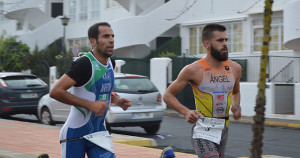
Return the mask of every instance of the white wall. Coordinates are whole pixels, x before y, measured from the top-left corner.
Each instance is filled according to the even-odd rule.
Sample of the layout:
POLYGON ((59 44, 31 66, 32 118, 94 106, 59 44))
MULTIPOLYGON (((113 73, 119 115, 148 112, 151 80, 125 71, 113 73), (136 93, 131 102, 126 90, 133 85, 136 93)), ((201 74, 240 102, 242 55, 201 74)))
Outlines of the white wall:
POLYGON ((70 21, 66 28, 67 28, 66 34, 66 38, 69 39, 80 38, 84 37, 88 37, 88 34, 87 34, 89 27, 96 23, 101 22, 110 22, 116 19, 117 18, 123 18, 129 16, 129 13, 123 8, 109 8, 109 9, 101 7, 102 8, 103 8, 101 12, 100 11, 100 15, 99 19, 92 19, 85 21, 79 21, 73 22, 75 21, 70 21))
POLYGON ((43 3, 43 1, 39 0, 21 0, 23 1, 17 0, 2 0, 4 3, 4 10, 7 12, 19 11, 19 10, 31 8, 39 8, 43 3))
MULTIPOLYGON (((253 116, 255 115, 255 111, 254 110, 256 105, 256 101, 258 90, 258 83, 256 82, 244 82, 240 83, 241 102, 240 104, 242 108, 242 115, 245 116, 253 116)), ((266 108, 265 113, 266 115, 270 115, 272 112, 272 89, 273 84, 267 83, 267 87, 265 91, 266 101, 266 108)))
POLYGON ((300 0, 293 0, 285 5, 284 12, 284 21, 284 41, 285 45, 287 48, 300 51, 300 45, 299 47, 300 37, 300 21, 294 19, 299 19, 300 17, 299 10, 300 4, 300 0))
POLYGON ((294 93, 295 101, 294 106, 295 104, 295 117, 298 119, 296 120, 300 120, 300 83, 296 83, 295 86, 294 93))
POLYGON ((1 30, 0 34, 3 34, 3 31, 7 32, 6 33, 6 35, 11 35, 9 36, 14 35, 15 35, 19 32, 16 32, 16 26, 17 22, 13 20, 8 21, 2 22, 0 24, 0 32, 1 30))
MULTIPOLYGON (((294 87, 294 100, 295 98, 294 103, 295 108, 294 115, 292 115, 274 114, 274 103, 275 91, 275 87, 274 83, 267 83, 267 87, 265 91, 266 100, 265 111, 265 117, 268 118, 274 118, 287 119, 300 120, 300 84, 295 84, 294 87)), ((253 83, 245 82, 241 82, 240 85, 241 100, 242 114, 244 116, 252 116, 256 115, 254 110, 256 105, 256 99, 258 91, 258 83, 254 82, 253 83)))
POLYGON ((32 52, 35 47, 37 45, 39 49, 43 49, 53 42, 54 41, 63 36, 63 27, 61 23, 60 16, 59 16, 54 19, 50 21, 46 24, 31 32, 26 34, 20 35, 19 36, 18 40, 20 40, 26 43, 31 49, 32 52))
MULTIPOLYGON (((169 58, 152 58, 150 61, 150 79, 155 85, 158 89, 162 97, 165 92, 167 87, 168 79, 167 77, 170 76, 166 73, 168 73, 168 67, 172 66, 170 65, 172 60, 169 58)), ((162 105, 165 110, 167 108, 166 103, 163 102, 163 99, 162 101, 162 105)))

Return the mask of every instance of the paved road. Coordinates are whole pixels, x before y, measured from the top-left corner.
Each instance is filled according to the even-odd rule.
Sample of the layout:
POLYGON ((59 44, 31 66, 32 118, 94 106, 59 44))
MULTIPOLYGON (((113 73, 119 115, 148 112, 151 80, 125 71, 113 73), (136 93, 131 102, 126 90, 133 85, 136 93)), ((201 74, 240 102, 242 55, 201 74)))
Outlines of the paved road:
MULTIPOLYGON (((113 129, 113 133, 129 135, 144 137, 155 139, 160 149, 172 145, 176 151, 181 152, 194 154, 194 151, 191 145, 190 140, 190 135, 191 125, 187 123, 184 118, 180 117, 171 117, 165 116, 160 129, 156 135, 148 135, 142 128, 138 127, 128 127, 124 128, 120 127, 116 128, 111 128, 113 129)), ((300 133, 299 129, 287 129, 275 127, 265 127, 264 138, 263 155, 276 155, 290 157, 294 158, 298 158, 300 154, 299 148, 300 144, 300 133)), ((230 123, 229 128, 229 136, 225 158, 242 157, 250 157, 250 152, 253 133, 252 132, 252 126, 248 124, 230 123)), ((19 117, 13 118, 18 120, 32 122, 38 122, 34 116, 22 115, 19 117)), ((61 124, 57 125, 61 127, 61 124)))
MULTIPOLYGON (((164 120, 160 129, 157 134, 158 135, 152 136, 148 135, 144 132, 142 128, 136 127, 117 128, 113 128, 115 133, 125 134, 130 135, 134 135, 151 138, 155 139, 158 145, 158 148, 162 148, 166 146, 172 145, 175 149, 181 152, 190 153, 194 153, 193 149, 190 142, 190 135, 191 125, 185 122, 185 118, 171 117, 164 117, 164 120)), ((275 155, 296 158, 298 158, 300 154, 299 148, 300 144, 300 129, 287 129, 275 127, 265 127, 264 138, 263 155, 275 155)), ((229 137, 226 151, 225 155, 226 158, 241 157, 249 157, 250 155, 251 144, 253 135, 252 126, 248 124, 230 123, 229 128, 229 137)))

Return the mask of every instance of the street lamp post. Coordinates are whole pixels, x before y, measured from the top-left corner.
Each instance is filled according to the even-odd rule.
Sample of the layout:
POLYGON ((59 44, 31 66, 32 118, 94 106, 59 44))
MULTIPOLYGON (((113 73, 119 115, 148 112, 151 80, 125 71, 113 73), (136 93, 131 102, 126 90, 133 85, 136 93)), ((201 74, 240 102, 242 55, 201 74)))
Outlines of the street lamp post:
POLYGON ((69 18, 64 15, 61 19, 62 24, 64 28, 63 33, 63 37, 62 44, 63 52, 65 52, 65 40, 66 26, 68 25, 69 19, 69 18))

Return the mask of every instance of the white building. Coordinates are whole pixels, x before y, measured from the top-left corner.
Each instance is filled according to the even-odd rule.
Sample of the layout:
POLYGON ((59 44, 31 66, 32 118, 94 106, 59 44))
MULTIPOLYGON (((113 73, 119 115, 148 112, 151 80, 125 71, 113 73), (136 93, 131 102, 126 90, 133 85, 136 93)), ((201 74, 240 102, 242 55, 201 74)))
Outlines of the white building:
MULTIPOLYGON (((246 73, 248 83, 241 85, 241 92, 243 93, 241 105, 245 107, 245 111, 253 110, 257 90, 256 83, 259 77, 260 59, 263 34, 263 24, 264 0, 0 0, 0 31, 5 30, 8 35, 16 35, 33 50, 37 46, 41 50, 54 41, 63 37, 64 29, 59 15, 65 15, 70 18, 65 34, 66 40, 66 47, 72 49, 75 44, 82 46, 88 46, 87 30, 92 24, 102 21, 106 21, 110 23, 115 34, 115 57, 142 58, 148 55, 151 50, 155 50, 163 41, 179 36, 181 37, 181 48, 182 56, 200 58, 205 56, 205 52, 201 43, 201 30, 207 23, 218 23, 226 26, 229 39, 228 45, 231 59, 242 59, 247 61, 246 73)), ((280 117, 296 119, 300 119, 299 97, 300 79, 300 70, 296 67, 300 67, 300 0, 274 0, 272 8, 273 12, 268 71, 270 84, 266 91, 267 99, 267 117, 279 117, 275 114, 281 113, 294 114, 292 115, 280 115, 280 117), (279 82, 297 83, 293 87, 276 85, 279 82)))
MULTIPOLYGON (((115 56, 119 57, 138 58, 142 58, 149 54, 151 50, 156 49, 159 42, 178 36, 181 36, 181 48, 186 57, 202 57, 206 54, 201 44, 200 33, 205 24, 212 23, 217 23, 224 24, 227 28, 227 32, 229 39, 228 47, 230 51, 229 57, 237 59, 247 59, 247 81, 258 81, 258 73, 260 66, 260 46, 262 45, 263 31, 263 22, 264 0, 248 0, 246 1, 236 0, 150 0, 43 0, 0 0, 0 9, 2 13, 0 19, 0 30, 6 30, 7 34, 12 35, 18 35, 20 40, 29 45, 32 51, 37 45, 40 50, 63 36, 63 26, 59 15, 65 15, 71 19, 66 28, 65 36, 67 48, 72 48, 75 44, 88 46, 87 30, 92 24, 102 21, 106 21, 111 24, 115 34, 115 56)), ((299 44, 300 38, 300 26, 299 15, 300 0, 275 0, 273 4, 272 33, 272 40, 270 45, 268 73, 270 81, 296 82, 300 82, 300 74, 298 69, 293 67, 300 67, 300 48, 299 44)))

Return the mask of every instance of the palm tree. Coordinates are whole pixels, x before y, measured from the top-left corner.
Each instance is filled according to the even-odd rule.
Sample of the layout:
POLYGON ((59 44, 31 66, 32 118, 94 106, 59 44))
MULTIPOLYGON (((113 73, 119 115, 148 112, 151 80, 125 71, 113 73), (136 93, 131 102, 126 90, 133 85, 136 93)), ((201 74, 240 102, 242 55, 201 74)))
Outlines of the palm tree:
POLYGON ((251 154, 251 158, 261 158, 262 150, 263 143, 262 142, 263 139, 264 125, 265 116, 264 115, 266 99, 265 97, 266 79, 266 71, 268 59, 269 44, 270 38, 271 23, 272 9, 273 0, 265 0, 264 21, 264 34, 261 59, 260 71, 260 75, 258 88, 259 88, 256 100, 256 106, 255 108, 256 114, 254 117, 254 124, 252 128, 253 132, 253 136, 251 154))

